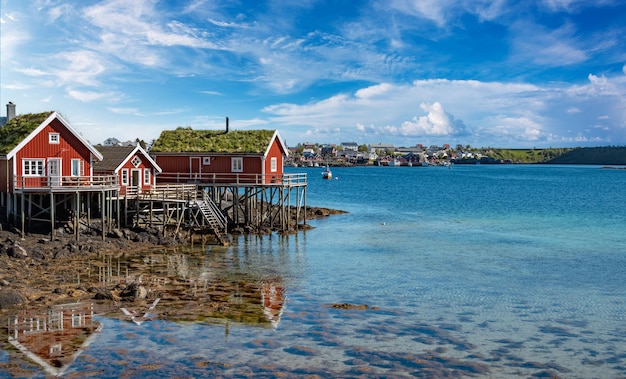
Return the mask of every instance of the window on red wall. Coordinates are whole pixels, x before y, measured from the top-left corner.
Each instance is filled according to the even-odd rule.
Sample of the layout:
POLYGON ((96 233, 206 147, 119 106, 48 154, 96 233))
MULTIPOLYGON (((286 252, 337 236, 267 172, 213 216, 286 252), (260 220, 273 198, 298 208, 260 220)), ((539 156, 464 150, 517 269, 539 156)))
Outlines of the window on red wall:
POLYGON ((270 171, 272 172, 276 172, 277 170, 277 157, 272 157, 270 163, 271 161, 271 166, 270 171))
POLYGON ((56 132, 50 132, 49 135, 49 143, 52 144, 59 144, 60 142, 60 134, 56 132))
POLYGON ((144 181, 143 179, 144 185, 150 185, 151 181, 151 173, 149 168, 145 168, 143 173, 144 181))
POLYGON ((44 169, 43 171, 44 163, 44 159, 24 159, 22 162, 23 166, 22 168, 22 172, 24 176, 44 176, 44 169))
POLYGON ((123 186, 127 186, 128 184, 128 169, 122 169, 121 172, 121 183, 123 186))
POLYGON ((234 157, 232 158, 231 159, 231 171, 234 172, 243 172, 243 158, 239 157, 234 157))
POLYGON ((80 159, 72 159, 71 162, 71 175, 75 177, 82 176, 84 175, 84 161, 80 159))

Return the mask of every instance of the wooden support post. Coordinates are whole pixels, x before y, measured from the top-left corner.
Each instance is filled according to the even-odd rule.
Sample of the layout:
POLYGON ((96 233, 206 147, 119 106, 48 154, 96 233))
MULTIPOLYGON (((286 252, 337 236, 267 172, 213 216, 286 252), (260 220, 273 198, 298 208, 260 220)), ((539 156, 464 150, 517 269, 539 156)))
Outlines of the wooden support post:
POLYGON ((28 197, 28 225, 30 229, 32 226, 32 194, 29 194, 28 197))
POLYGON ((51 240, 54 240, 56 237, 55 223, 55 219, 56 215, 55 216, 56 207, 54 194, 52 191, 50 194, 50 211, 51 231, 51 240))
POLYGON ((106 231, 105 232, 106 222, 106 208, 105 203, 106 205, 105 198, 105 193, 103 189, 100 194, 101 212, 101 236, 103 241, 105 241, 106 231))
POLYGON ((91 193, 88 193, 86 196, 86 204, 87 220, 87 224, 90 229, 91 225, 91 193))
POLYGON ((162 219, 163 217, 162 224, 162 235, 165 236, 166 230, 166 217, 169 217, 169 203, 165 203, 163 204, 164 210, 163 214, 162 219))
POLYGON ((25 236, 25 209, 24 211, 25 203, 25 195, 23 192, 20 197, 20 204, 21 224, 21 237, 24 238, 25 236))
POLYGON ((79 226, 80 206, 80 193, 76 192, 75 196, 74 194, 76 200, 75 205, 74 226, 74 230, 75 238, 78 242, 79 238, 79 226))
POLYGON ((122 226, 120 218, 121 218, 120 211, 120 194, 119 190, 117 191, 116 192, 116 214, 117 226, 120 227, 122 226))

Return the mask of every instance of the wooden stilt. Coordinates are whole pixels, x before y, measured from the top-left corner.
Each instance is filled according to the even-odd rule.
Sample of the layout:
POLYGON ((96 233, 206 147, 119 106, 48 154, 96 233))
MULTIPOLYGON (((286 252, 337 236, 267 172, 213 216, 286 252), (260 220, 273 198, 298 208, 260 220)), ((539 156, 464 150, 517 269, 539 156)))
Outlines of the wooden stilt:
POLYGON ((50 195, 50 212, 51 232, 51 238, 52 240, 56 239, 56 230, 55 224, 56 210, 55 197, 53 192, 51 192, 50 195))
POLYGON ((105 196, 105 192, 103 189, 100 194, 101 214, 101 236, 103 241, 105 241, 106 229, 105 231, 106 225, 106 215, 105 196))
POLYGON ((74 230, 75 238, 78 242, 79 238, 79 227, 80 207, 80 195, 78 192, 74 195, 76 201, 75 205, 74 220, 74 230))
POLYGON ((24 211, 25 203, 25 194, 20 195, 20 199, 21 227, 21 237, 24 238, 25 236, 25 209, 24 211))

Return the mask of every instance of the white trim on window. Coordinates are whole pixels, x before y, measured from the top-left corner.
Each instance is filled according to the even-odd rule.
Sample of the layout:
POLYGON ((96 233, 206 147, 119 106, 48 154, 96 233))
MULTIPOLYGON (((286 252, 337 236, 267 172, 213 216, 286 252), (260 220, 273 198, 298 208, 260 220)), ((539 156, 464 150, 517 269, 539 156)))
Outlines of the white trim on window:
POLYGON ((277 157, 271 157, 270 164, 271 165, 270 170, 272 172, 277 172, 277 157))
POLYGON ((136 169, 142 162, 139 156, 135 155, 131 161, 131 162, 136 169))
POLYGON ((44 165, 45 159, 22 159, 22 175, 26 177, 41 177, 45 176, 44 171, 44 165))
POLYGON ((231 172, 243 172, 243 158, 241 157, 232 157, 231 160, 231 172))
POLYGON ((72 159, 71 162, 71 176, 76 177, 84 176, 84 161, 81 159, 72 159))
POLYGON ((129 173, 127 168, 121 170, 121 185, 126 186, 128 186, 129 180, 129 173))
POLYGON ((211 163, 211 157, 206 157, 206 156, 202 158, 202 164, 205 165, 210 165, 211 163))
POLYGON ((143 181, 144 185, 150 185, 151 183, 151 170, 148 168, 144 168, 143 173, 143 181))
POLYGON ((60 133, 56 132, 51 132, 47 135, 49 135, 49 143, 52 144, 59 144, 60 142, 60 133))

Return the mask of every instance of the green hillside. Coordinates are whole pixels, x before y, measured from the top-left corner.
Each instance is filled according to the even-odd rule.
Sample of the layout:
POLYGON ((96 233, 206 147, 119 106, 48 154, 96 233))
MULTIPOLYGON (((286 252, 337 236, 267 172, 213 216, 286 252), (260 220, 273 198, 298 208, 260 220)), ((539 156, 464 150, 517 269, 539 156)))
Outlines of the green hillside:
POLYGON ((614 147, 570 148, 523 149, 508 149, 492 148, 483 150, 483 154, 503 163, 536 163, 559 164, 578 164, 601 165, 626 165, 626 147, 614 147))
POLYGON ((595 147, 593 148, 581 148, 573 149, 566 153, 546 161, 546 163, 557 164, 582 164, 605 165, 626 165, 626 147, 595 147))

